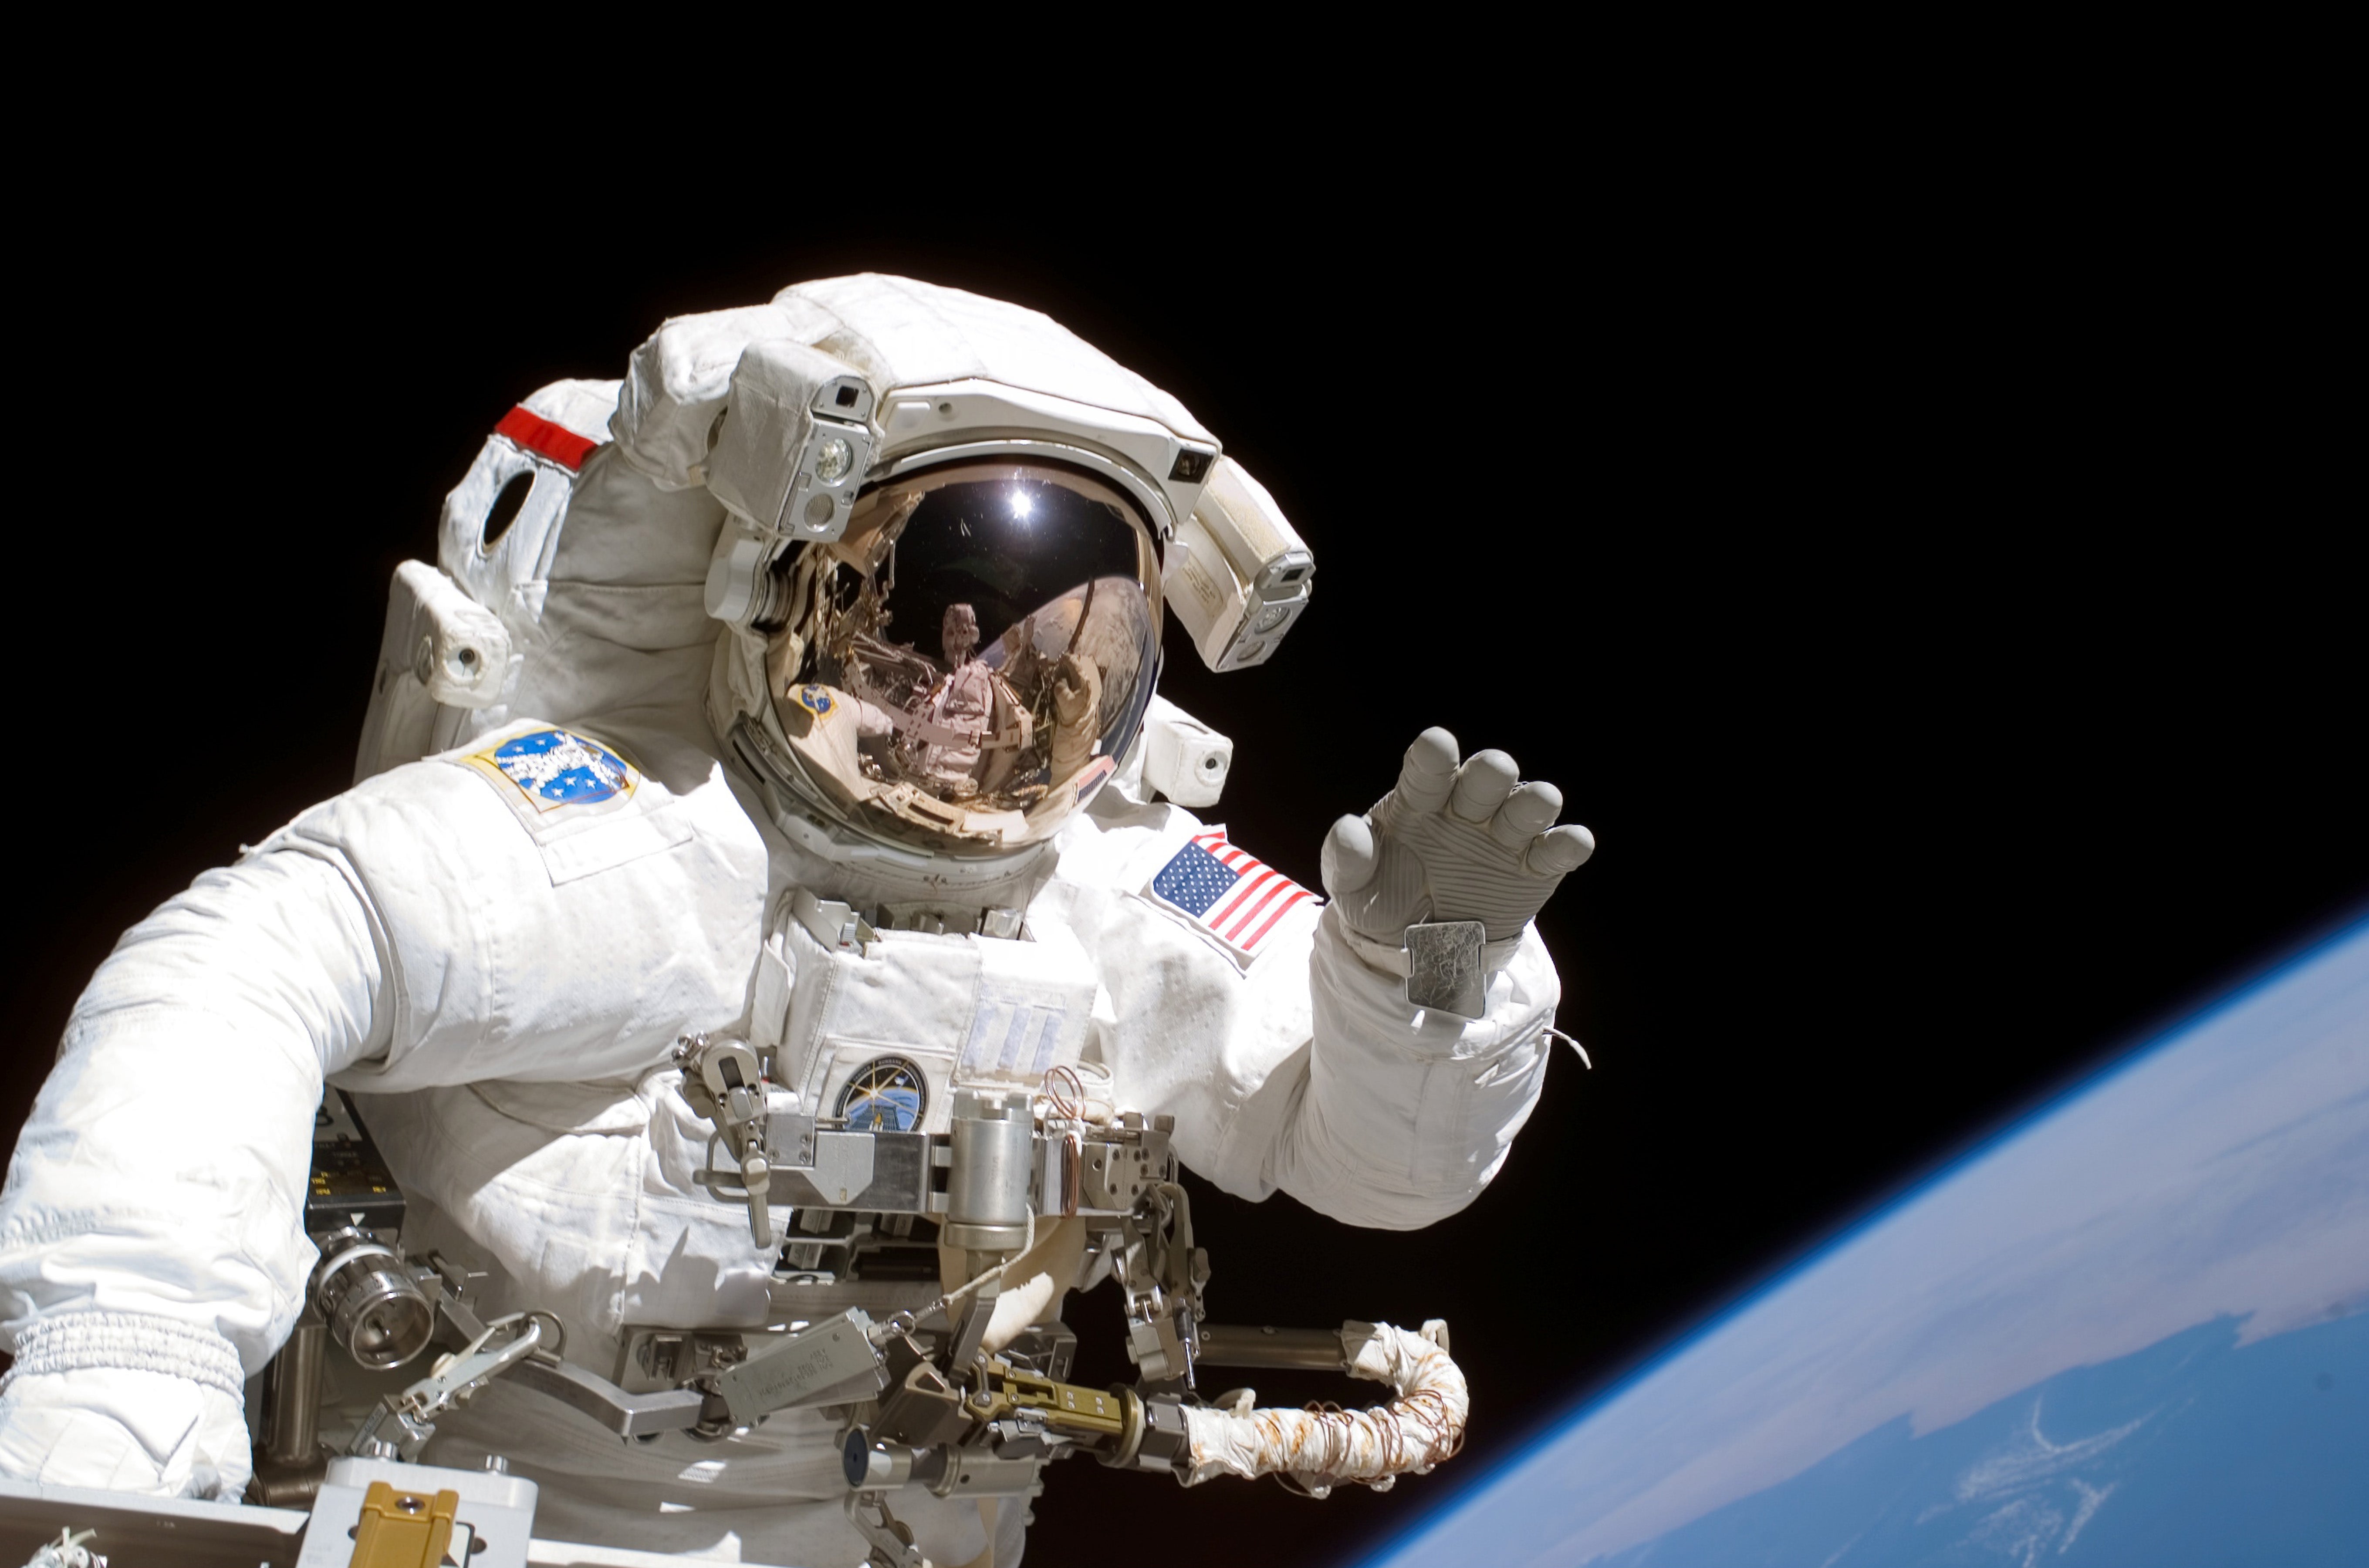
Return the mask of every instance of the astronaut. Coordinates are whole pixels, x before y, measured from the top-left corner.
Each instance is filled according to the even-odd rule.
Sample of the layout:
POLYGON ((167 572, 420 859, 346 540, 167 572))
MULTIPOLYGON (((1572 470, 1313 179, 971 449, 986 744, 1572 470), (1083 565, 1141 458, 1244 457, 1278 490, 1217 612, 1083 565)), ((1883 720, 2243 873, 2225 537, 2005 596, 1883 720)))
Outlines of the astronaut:
POLYGON ((979 640, 975 611, 968 603, 955 603, 945 610, 941 639, 946 670, 936 680, 910 698, 905 725, 890 724, 908 732, 909 742, 898 753, 906 767, 956 798, 968 798, 1007 782, 1030 729, 1016 692, 1000 674, 971 656, 979 640))
MULTIPOLYGON (((326 1082, 351 1092, 409 1201, 404 1245, 461 1262, 490 1312, 532 1309, 564 1330, 562 1359, 608 1376, 639 1332, 761 1325, 791 1304, 907 1309, 942 1288, 887 1262, 931 1247, 922 1226, 825 1235, 791 1212, 754 1220, 708 1189, 715 1127, 685 1089, 678 1043, 719 1036, 749 1043, 782 1102, 849 1128, 941 1127, 956 1095, 1062 1084, 1169 1126, 1182 1162, 1225 1191, 1259 1199, 1279 1189, 1346 1224, 1410 1230, 1460 1209, 1494 1174, 1539 1095, 1559 985, 1530 918, 1593 847, 1551 786, 1427 729, 1373 809, 1338 821, 1322 848, 1322 900, 1184 809, 1215 800, 1223 743, 1154 693, 1165 615, 1220 670, 1261 663, 1306 603, 1312 562, 1271 501, 1178 403, 1036 313, 911 280, 869 275, 794 286, 767 305, 671 321, 635 354, 624 383, 560 383, 508 417, 447 508, 438 565, 400 571, 354 788, 301 816, 128 932, 79 1001, 0 1196, 0 1335, 17 1357, 0 1398, 0 1474, 163 1494, 236 1497, 251 1469, 242 1389, 292 1333, 317 1258, 303 1221, 312 1126, 326 1082), (1447 933, 1466 1001, 1410 1000, 1412 932, 1447 933)), ((736 1431, 625 1442, 499 1381, 441 1424, 423 1459, 471 1467, 494 1453, 542 1485, 538 1535, 788 1563, 857 1559, 832 1418, 797 1408, 736 1431)), ((992 1333, 1059 1321, 1064 1297, 1112 1267, 1073 1222, 1047 1223, 1010 1267, 992 1333)), ((898 1505, 934 1562, 1018 1562, 1025 1510, 918 1493, 898 1505)))

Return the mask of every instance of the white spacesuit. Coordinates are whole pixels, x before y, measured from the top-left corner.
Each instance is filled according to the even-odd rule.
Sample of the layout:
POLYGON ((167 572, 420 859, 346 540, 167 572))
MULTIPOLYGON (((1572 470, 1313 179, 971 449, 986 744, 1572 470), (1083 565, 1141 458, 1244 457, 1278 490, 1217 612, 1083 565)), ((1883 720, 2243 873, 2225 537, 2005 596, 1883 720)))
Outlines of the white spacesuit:
MULTIPOLYGON (((866 276, 797 286, 764 306, 669 322, 618 383, 562 383, 507 418, 448 507, 438 569, 400 573, 355 788, 298 818, 129 932, 77 1004, 0 1197, 0 1332, 17 1357, 0 1401, 0 1473, 67 1484, 235 1496, 250 1470, 243 1388, 298 1321, 317 1253, 303 1224, 312 1126, 326 1080, 353 1093, 410 1205, 403 1242, 480 1273, 483 1310, 541 1310, 565 1329, 565 1360, 609 1375, 635 1326, 760 1325, 790 1290, 887 1314, 938 1290, 833 1267, 785 1208, 762 1220, 708 1188, 716 1129, 683 1092, 679 1040, 728 1036, 760 1055, 777 1102, 853 1127, 941 1127, 955 1094, 1062 1085, 1149 1117, 1172 1117, 1176 1154, 1218 1187, 1256 1199, 1279 1189, 1346 1223, 1403 1230, 1457 1211, 1489 1182, 1538 1096, 1558 981, 1528 918, 1590 847, 1549 785, 1516 784, 1510 760, 1426 732, 1392 794, 1323 846, 1327 905, 1170 801, 1213 801, 1225 743, 1152 695, 1162 613, 1175 612, 1217 668, 1260 662, 1306 602, 1310 561, 1266 498, 1175 402, 1036 314, 903 280, 866 276), (1478 921, 1447 967, 1471 1005, 1411 1004, 1407 928, 1478 921)), ((542 1484, 541 1535, 784 1563, 855 1560, 835 1426, 817 1410, 784 1410, 738 1434, 626 1442, 501 1382, 441 1425, 425 1459, 467 1465, 494 1451, 542 1484)), ((936 1562, 1016 1562, 1024 1511, 908 1491, 898 1505, 936 1562)), ((1062 1295, 1110 1265, 1067 1226, 1032 1226, 993 1331, 1059 1315, 1062 1295)))

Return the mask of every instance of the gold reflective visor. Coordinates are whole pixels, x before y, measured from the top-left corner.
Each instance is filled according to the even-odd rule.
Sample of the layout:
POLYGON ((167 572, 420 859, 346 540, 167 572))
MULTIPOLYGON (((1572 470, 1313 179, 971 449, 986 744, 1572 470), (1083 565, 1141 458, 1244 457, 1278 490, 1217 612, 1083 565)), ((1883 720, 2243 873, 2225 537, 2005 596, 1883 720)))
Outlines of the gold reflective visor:
POLYGON ((800 772, 824 804, 868 832, 929 849, 1005 850, 1047 839, 1105 781, 1140 726, 1156 673, 1162 605, 1153 535, 1129 498, 1091 475, 1047 463, 970 462, 919 472, 875 487, 859 500, 843 538, 800 551, 787 564, 783 622, 768 647, 767 680, 774 713, 800 772))

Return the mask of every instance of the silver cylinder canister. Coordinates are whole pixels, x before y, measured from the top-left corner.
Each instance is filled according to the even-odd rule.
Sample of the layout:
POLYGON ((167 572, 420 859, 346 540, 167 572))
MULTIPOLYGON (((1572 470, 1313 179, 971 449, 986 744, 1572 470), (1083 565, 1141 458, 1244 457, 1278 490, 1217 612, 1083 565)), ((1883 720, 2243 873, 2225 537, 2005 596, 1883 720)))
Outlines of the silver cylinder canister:
POLYGON ((325 1325, 308 1314, 298 1321, 276 1361, 269 1397, 270 1439, 266 1457, 278 1465, 294 1468, 312 1464, 319 1459, 318 1415, 322 1396, 322 1360, 327 1332, 325 1325))
POLYGON ((320 1238, 321 1263, 312 1278, 312 1303, 328 1327, 329 1337, 365 1368, 381 1369, 401 1366, 417 1356, 429 1344, 434 1330, 434 1307, 392 1250, 359 1230, 348 1229, 320 1238))
POLYGON ((1015 1253, 1026 1244, 1029 1220, 1028 1195, 1033 1154, 1033 1118, 1025 1104, 999 1093, 965 1091, 957 1093, 951 1114, 950 1151, 944 1244, 975 1252, 1015 1253))

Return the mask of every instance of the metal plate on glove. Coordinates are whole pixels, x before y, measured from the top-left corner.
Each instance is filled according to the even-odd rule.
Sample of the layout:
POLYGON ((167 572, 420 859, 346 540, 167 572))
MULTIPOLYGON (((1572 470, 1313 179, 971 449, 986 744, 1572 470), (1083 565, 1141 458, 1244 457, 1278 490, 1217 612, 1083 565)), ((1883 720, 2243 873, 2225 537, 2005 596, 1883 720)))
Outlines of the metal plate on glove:
POLYGON ((1484 924, 1475 920, 1413 924, 1404 929, 1409 971, 1405 985, 1406 999, 1413 1007, 1476 1020, 1485 1013, 1486 977, 1482 960, 1485 933, 1484 924))

